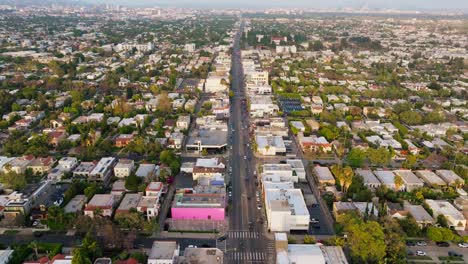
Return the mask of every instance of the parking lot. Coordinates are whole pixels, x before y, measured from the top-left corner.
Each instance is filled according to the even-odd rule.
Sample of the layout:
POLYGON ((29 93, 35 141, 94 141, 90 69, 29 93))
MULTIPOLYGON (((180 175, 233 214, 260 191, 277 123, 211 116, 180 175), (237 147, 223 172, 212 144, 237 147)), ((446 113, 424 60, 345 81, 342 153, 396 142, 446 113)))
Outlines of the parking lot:
MULTIPOLYGON (((409 256, 409 263, 413 263, 410 261, 414 261, 414 263, 448 263, 438 258, 440 257, 448 257, 449 252, 455 252, 462 255, 464 260, 468 260, 468 248, 461 248, 456 245, 458 244, 450 243, 450 247, 440 247, 436 245, 436 244, 432 242, 428 242, 426 246, 407 246, 408 253, 416 255, 418 250, 426 253, 427 257, 409 256), (432 262, 428 259, 432 259, 432 262)), ((466 261, 457 261, 451 260, 450 263, 466 263, 466 261)))
POLYGON ((292 113, 291 112, 304 110, 304 109, 301 103, 300 99, 290 98, 280 97, 279 99, 279 103, 280 107, 284 113, 288 114, 292 113))

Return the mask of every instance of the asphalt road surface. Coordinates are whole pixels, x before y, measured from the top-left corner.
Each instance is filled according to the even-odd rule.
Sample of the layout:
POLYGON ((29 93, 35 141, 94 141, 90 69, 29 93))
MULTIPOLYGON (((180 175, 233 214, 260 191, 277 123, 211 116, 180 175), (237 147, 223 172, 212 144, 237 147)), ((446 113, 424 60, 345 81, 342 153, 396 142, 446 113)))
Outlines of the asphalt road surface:
POLYGON ((243 24, 236 37, 233 49, 232 64, 232 83, 231 88, 235 94, 231 102, 230 134, 231 150, 229 163, 231 174, 232 201, 229 212, 230 220, 229 230, 227 234, 226 253, 226 257, 227 263, 274 263, 274 253, 273 242, 266 237, 265 220, 262 213, 263 208, 258 208, 259 203, 256 196, 257 187, 255 181, 254 172, 256 168, 254 155, 252 153, 249 134, 249 116, 245 99, 244 77, 241 60, 239 39, 242 32, 243 24))

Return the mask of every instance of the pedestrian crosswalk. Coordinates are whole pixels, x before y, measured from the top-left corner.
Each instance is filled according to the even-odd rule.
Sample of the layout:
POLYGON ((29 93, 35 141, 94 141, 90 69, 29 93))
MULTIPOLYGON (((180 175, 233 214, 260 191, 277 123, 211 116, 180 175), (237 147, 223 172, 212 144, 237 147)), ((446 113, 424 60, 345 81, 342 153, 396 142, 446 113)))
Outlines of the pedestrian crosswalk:
POLYGON ((228 261, 236 261, 236 263, 255 262, 262 262, 266 260, 267 260, 268 256, 266 252, 229 252, 227 255, 228 261))
POLYGON ((228 233, 228 237, 232 239, 256 239, 260 238, 260 233, 256 232, 248 231, 229 231, 228 233))

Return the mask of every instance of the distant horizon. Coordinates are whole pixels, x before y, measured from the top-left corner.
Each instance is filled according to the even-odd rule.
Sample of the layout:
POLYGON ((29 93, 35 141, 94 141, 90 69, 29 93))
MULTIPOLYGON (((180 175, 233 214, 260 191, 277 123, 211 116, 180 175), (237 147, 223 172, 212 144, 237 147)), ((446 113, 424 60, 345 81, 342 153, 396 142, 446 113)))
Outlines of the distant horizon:
POLYGON ((226 8, 296 8, 339 9, 345 9, 349 8, 358 9, 362 9, 366 8, 375 10, 382 9, 411 10, 448 10, 461 9, 468 10, 468 1, 462 0, 448 0, 444 1, 432 0, 392 0, 391 2, 386 0, 337 0, 333 1, 321 0, 292 0, 288 1, 276 0, 258 0, 254 1, 242 0, 235 1, 221 0, 199 0, 195 1, 191 0, 107 0, 82 0, 91 3, 99 3, 119 5, 138 6, 176 6, 183 7, 226 8))
POLYGON ((224 0, 132 0, 0 0, 0 4, 14 4, 18 5, 37 4, 67 3, 82 4, 105 4, 138 7, 149 7, 154 6, 169 7, 206 8, 246 8, 257 9, 280 8, 296 8, 319 9, 334 9, 341 10, 345 9, 370 10, 400 10, 404 11, 408 10, 415 11, 468 11, 468 0, 448 0, 444 1, 434 0, 394 0, 390 1, 386 0, 337 0, 333 1, 321 0, 292 0, 288 1, 276 0, 257 0, 253 1, 245 0, 232 1, 224 0))

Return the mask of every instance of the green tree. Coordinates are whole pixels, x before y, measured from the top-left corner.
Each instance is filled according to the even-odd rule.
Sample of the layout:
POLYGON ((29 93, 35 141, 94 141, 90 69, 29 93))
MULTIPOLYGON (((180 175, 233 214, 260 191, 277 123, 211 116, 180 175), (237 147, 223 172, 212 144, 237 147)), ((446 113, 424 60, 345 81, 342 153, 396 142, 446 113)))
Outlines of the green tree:
POLYGON ((303 240, 304 244, 315 244, 316 242, 316 240, 314 236, 305 235, 303 240))
POLYGON ((347 235, 347 247, 350 249, 352 258, 358 263, 378 263, 382 261, 386 254, 386 250, 385 235, 383 230, 379 223, 374 221, 364 221, 354 214, 350 213, 350 214, 341 215, 338 220, 338 223, 343 226, 343 230, 347 235))
POLYGON ((346 158, 347 163, 352 167, 357 168, 359 168, 363 166, 364 161, 366 157, 365 151, 364 151, 361 149, 357 148, 353 148, 348 154, 346 158))
POLYGON ((134 174, 132 174, 126 178, 125 183, 125 188, 132 192, 136 192, 141 181, 141 179, 137 176, 134 174))
POLYGON ((400 264, 406 263, 405 258, 406 253, 405 234, 396 219, 391 218, 389 217, 385 217, 382 224, 384 231, 385 236, 386 254, 386 259, 388 263, 402 263, 400 264))
POLYGON ((454 239, 455 237, 452 230, 448 228, 440 227, 428 227, 426 231, 426 237, 435 242, 448 241, 450 241, 454 239))

